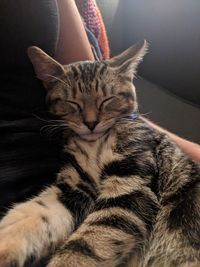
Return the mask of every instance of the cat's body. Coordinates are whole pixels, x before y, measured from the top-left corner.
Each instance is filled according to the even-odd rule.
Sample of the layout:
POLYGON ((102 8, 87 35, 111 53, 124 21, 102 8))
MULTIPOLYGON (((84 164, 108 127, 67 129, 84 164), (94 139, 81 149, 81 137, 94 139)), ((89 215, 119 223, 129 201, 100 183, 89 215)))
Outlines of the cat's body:
MULTIPOLYGON (((48 95, 51 107, 50 111, 65 121, 64 141, 63 166, 58 175, 56 183, 36 197, 29 201, 18 205, 8 213, 0 223, 0 267, 21 266, 31 257, 39 259, 58 248, 47 267, 111 267, 124 266, 159 267, 173 267, 200 266, 200 165, 190 159, 172 142, 164 135, 151 128, 138 117, 131 116, 137 109, 137 105, 134 88, 131 82, 131 75, 130 71, 144 52, 144 46, 140 46, 133 49, 132 62, 128 57, 127 51, 119 60, 120 70, 116 79, 111 75, 112 71, 117 71, 118 67, 109 71, 109 65, 96 63, 75 64, 66 71, 68 75, 55 74, 55 64, 38 49, 34 47, 30 57, 35 65, 37 75, 43 80, 50 89, 48 95), (45 80, 42 76, 45 72, 44 65, 41 73, 35 60, 41 57, 52 65, 50 75, 54 80, 45 80), (70 86, 72 90, 66 92, 65 86, 70 86), (72 72, 74 78, 69 78, 72 72)), ((56 65, 57 70, 62 71, 60 66, 56 65)))

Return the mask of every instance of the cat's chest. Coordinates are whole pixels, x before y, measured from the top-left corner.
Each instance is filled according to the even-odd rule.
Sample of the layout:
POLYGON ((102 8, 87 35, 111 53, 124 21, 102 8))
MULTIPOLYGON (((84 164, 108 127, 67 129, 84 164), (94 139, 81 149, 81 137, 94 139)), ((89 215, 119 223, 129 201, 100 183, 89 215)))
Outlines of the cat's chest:
POLYGON ((74 140, 70 143, 66 149, 75 156, 76 160, 83 170, 90 174, 97 183, 99 182, 99 179, 105 166, 112 161, 120 158, 120 155, 115 151, 116 143, 116 139, 114 135, 110 136, 106 139, 102 140, 98 140, 95 142, 87 142, 79 140, 74 140))

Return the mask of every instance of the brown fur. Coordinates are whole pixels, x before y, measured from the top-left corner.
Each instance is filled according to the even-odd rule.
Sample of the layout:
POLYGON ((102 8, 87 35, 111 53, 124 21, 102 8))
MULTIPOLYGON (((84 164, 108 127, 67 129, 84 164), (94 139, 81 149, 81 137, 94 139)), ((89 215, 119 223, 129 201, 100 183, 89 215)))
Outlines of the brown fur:
POLYGON ((22 267, 29 258, 34 256, 35 261, 52 253, 48 267, 116 267, 120 266, 133 267, 200 267, 200 165, 190 159, 167 137, 146 125, 136 114, 137 110, 137 100, 134 86, 132 82, 136 69, 146 50, 146 42, 132 47, 120 55, 106 62, 80 62, 66 66, 62 66, 36 47, 29 48, 29 56, 34 66, 38 78, 42 80, 48 92, 47 97, 50 110, 57 118, 56 127, 63 130, 64 147, 63 152, 63 166, 58 174, 56 183, 31 200, 17 205, 10 210, 0 223, 0 267, 14 266, 22 267))

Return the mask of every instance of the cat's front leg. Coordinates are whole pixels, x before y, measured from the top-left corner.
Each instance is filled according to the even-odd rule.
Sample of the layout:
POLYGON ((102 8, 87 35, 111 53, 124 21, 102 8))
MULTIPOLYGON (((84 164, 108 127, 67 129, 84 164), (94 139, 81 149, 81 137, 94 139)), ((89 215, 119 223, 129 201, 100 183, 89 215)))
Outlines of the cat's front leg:
POLYGON ((31 258, 37 260, 46 255, 65 238, 67 234, 71 233, 73 229, 73 219, 71 213, 63 206, 59 200, 60 191, 56 186, 52 186, 33 199, 17 205, 12 209, 8 213, 0 222, 0 266, 3 267, 13 266, 18 267, 24 266, 25 262, 31 258))
POLYGON ((113 177, 104 182, 101 194, 97 201, 93 212, 89 215, 81 226, 71 236, 62 246, 57 252, 56 256, 49 263, 48 267, 114 267, 126 262, 131 256, 136 260, 142 256, 144 246, 146 241, 148 240, 149 234, 153 226, 157 212, 159 208, 157 199, 148 187, 142 185, 142 180, 138 177, 113 177))

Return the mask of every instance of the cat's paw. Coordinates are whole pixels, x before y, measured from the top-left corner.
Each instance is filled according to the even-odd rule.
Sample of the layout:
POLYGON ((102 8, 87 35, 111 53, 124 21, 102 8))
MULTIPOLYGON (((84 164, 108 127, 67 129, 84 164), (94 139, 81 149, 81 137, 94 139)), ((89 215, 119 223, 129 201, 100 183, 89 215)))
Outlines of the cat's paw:
POLYGON ((87 256, 84 257, 77 254, 71 253, 73 252, 67 252, 69 253, 58 254, 52 258, 52 259, 47 266, 48 267, 101 267, 105 266, 99 263, 101 262, 97 262, 89 260, 87 256))
POLYGON ((82 267, 81 263, 78 263, 76 258, 74 256, 73 258, 73 262, 71 259, 72 257, 70 255, 66 254, 61 255, 57 254, 59 255, 54 256, 51 260, 47 266, 48 267, 75 267, 79 266, 77 267, 82 267))
POLYGON ((23 267, 26 261, 30 254, 31 245, 28 238, 27 239, 27 234, 29 229, 27 219, 23 217, 19 219, 15 214, 16 213, 12 213, 8 216, 5 216, 0 223, 0 267, 23 267))
POLYGON ((48 239, 48 233, 46 230, 48 226, 46 222, 39 212, 38 214, 36 209, 34 211, 33 207, 26 203, 24 204, 20 204, 10 211, 0 222, 0 267, 10 267, 14 266, 19 267, 23 266, 28 260, 37 261, 43 254, 47 253, 47 248, 42 241, 48 239))
MULTIPOLYGON (((11 240, 3 240, 5 241, 0 240, 0 266, 3 267, 22 267, 24 261, 22 253, 21 254, 19 250, 19 246, 18 242, 15 242, 11 240)), ((11 239, 10 237, 9 239, 11 239)))
POLYGON ((27 248, 28 246, 27 241, 24 235, 24 230, 23 225, 12 221, 8 219, 2 220, 0 224, 0 267, 20 267, 24 266, 24 262, 25 262, 27 254, 27 248))

